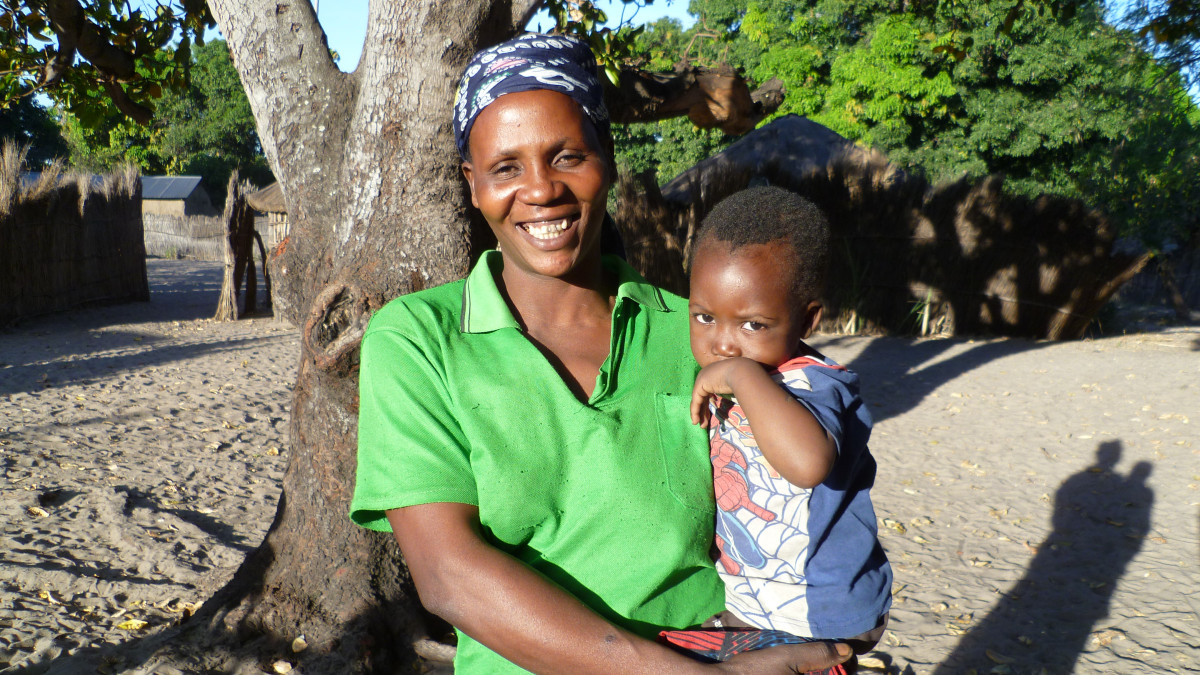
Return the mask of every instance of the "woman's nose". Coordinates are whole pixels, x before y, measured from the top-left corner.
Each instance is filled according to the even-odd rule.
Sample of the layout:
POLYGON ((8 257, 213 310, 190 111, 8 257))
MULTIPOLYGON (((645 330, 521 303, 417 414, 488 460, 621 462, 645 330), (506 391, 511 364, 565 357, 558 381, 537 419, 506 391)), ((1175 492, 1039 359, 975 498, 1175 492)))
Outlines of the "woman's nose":
POLYGON ((524 202, 534 204, 542 204, 554 201, 560 196, 562 186, 560 182, 555 179, 551 170, 547 167, 533 167, 525 173, 525 181, 521 191, 520 197, 524 202))

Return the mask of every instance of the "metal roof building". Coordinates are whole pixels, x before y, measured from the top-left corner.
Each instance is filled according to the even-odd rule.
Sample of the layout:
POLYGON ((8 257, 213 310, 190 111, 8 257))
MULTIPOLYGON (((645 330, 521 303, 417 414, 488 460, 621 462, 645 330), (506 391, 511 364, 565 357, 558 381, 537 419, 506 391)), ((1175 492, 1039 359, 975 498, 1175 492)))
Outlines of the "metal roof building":
POLYGON ((217 212, 201 182, 201 176, 143 176, 141 180, 142 186, 143 214, 156 214, 178 216, 190 216, 194 215, 215 216, 217 212))

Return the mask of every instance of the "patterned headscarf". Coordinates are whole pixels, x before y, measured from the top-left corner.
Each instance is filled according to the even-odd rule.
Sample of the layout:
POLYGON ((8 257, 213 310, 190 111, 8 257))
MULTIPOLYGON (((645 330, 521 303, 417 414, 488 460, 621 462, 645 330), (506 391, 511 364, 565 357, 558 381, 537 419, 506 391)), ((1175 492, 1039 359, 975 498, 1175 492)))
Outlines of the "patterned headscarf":
POLYGON ((456 143, 463 160, 469 159, 468 140, 471 129, 478 115, 501 95, 542 89, 562 92, 576 101, 602 137, 609 135, 609 117, 603 101, 603 89, 597 76, 595 59, 587 45, 573 37, 529 33, 478 52, 471 60, 460 81, 456 96, 453 121, 456 143))

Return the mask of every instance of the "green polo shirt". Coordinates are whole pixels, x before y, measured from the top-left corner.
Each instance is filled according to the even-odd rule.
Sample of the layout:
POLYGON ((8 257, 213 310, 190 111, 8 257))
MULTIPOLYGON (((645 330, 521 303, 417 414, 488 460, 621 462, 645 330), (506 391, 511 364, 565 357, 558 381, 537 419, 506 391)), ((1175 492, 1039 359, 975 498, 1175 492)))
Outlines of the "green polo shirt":
MULTIPOLYGON (((398 298, 374 314, 362 343, 357 481, 350 516, 363 527, 388 531, 384 510, 425 503, 453 502, 477 505, 487 540, 532 567, 613 622, 649 638, 660 629, 694 626, 723 608, 723 589, 709 557, 714 509, 706 433, 690 424, 688 404, 697 368, 688 347, 686 301, 653 287, 619 258, 605 258, 605 265, 620 281, 613 312, 610 351, 588 402, 579 402, 539 350, 526 338, 494 283, 504 265, 500 252, 487 252, 467 279, 398 298)), ((456 673, 524 672, 460 632, 456 673)))

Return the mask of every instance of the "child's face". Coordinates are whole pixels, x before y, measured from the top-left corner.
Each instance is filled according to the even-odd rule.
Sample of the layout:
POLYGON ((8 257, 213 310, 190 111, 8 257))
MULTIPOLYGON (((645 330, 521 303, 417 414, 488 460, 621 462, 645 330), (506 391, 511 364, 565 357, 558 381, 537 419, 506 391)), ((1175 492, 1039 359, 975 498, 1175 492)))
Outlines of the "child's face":
POLYGON ((814 302, 805 307, 798 306, 791 291, 794 275, 794 257, 783 242, 743 246, 732 252, 726 243, 707 239, 701 243, 693 258, 689 301, 691 349, 696 360, 702 367, 719 360, 740 356, 751 359, 768 368, 775 368, 795 355, 820 316, 820 303, 814 302))

